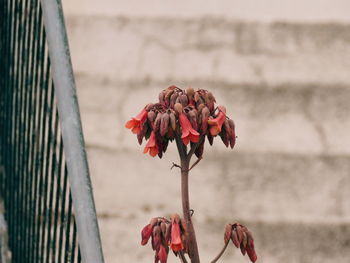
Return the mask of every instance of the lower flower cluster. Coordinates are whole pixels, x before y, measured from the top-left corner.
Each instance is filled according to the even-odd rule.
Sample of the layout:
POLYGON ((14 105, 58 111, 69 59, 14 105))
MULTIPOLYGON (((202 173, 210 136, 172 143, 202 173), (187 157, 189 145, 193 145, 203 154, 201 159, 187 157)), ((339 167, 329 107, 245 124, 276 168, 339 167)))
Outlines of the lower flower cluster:
POLYGON ((174 252, 176 256, 182 252, 186 252, 186 248, 185 244, 186 240, 186 236, 185 225, 178 215, 174 214, 169 222, 168 219, 161 217, 151 219, 150 223, 145 226, 141 232, 141 245, 146 245, 151 237, 151 242, 152 248, 155 252, 155 262, 166 263, 169 251, 169 247, 174 252))
POLYGON ((243 256, 247 254, 252 262, 256 262, 257 258, 257 257, 254 246, 254 240, 251 232, 245 226, 238 223, 233 223, 235 224, 227 224, 226 226, 224 238, 225 243, 229 242, 230 238, 234 244, 238 249, 239 247, 243 256))

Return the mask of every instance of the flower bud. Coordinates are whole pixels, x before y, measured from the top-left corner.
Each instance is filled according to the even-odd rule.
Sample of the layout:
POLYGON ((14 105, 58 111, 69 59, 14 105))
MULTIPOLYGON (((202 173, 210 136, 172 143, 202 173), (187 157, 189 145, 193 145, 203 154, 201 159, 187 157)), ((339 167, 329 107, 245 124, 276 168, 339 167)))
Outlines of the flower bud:
POLYGON ((197 118, 196 111, 194 110, 192 110, 188 112, 189 119, 192 126, 194 130, 197 130, 198 128, 197 118))
POLYGON ((160 128, 161 121, 162 115, 161 113, 158 113, 154 122, 154 126, 153 128, 154 132, 157 132, 160 128))
POLYGON ((194 95, 194 101, 197 102, 198 102, 198 101, 200 98, 200 94, 197 92, 195 92, 194 95))
POLYGON ((153 111, 149 111, 148 114, 148 116, 147 116, 150 123, 153 123, 156 117, 156 113, 153 111))
POLYGON ((167 133, 169 124, 169 114, 165 113, 163 113, 161 118, 160 129, 160 135, 163 136, 167 133))
POLYGON ((237 234, 235 230, 233 230, 231 234, 231 239, 234 245, 238 248, 239 248, 240 244, 238 240, 237 234))
POLYGON ((204 146, 205 140, 202 140, 202 141, 197 147, 195 151, 195 156, 196 154, 197 158, 201 158, 203 155, 204 150, 204 146))
POLYGON ((175 92, 171 95, 170 100, 170 104, 169 102, 170 108, 174 108, 174 106, 178 97, 178 93, 176 92, 175 92))
POLYGON ((157 225, 153 227, 152 240, 152 246, 153 250, 154 250, 158 251, 161 243, 161 230, 159 226, 157 225))
POLYGON ((190 87, 186 89, 186 94, 187 92, 188 97, 190 97, 194 96, 194 92, 195 93, 193 88, 191 87, 190 87))
POLYGON ((233 224, 227 224, 225 228, 224 241, 226 243, 231 239, 232 225, 233 224))
MULTIPOLYGON (((170 121, 171 127, 175 132, 176 128, 176 118, 174 113, 172 111, 169 116, 170 116, 170 121)), ((182 107, 181 104, 180 106, 182 107)))
POLYGON ((210 113, 208 107, 204 107, 201 112, 201 117, 202 119, 201 130, 204 135, 207 131, 208 125, 208 121, 210 113))
POLYGON ((151 109, 154 105, 155 104, 150 103, 145 106, 146 111, 150 111, 151 109))
POLYGON ((150 224, 147 225, 142 229, 141 234, 141 245, 146 245, 148 241, 152 234, 153 230, 153 226, 150 224))
POLYGON ((180 102, 184 108, 185 107, 188 105, 188 99, 187 95, 183 94, 178 98, 180 98, 180 102))
POLYGON ((235 128, 235 124, 234 124, 233 120, 229 119, 228 122, 231 129, 231 132, 229 140, 230 140, 230 145, 231 149, 235 146, 236 140, 235 128))
POLYGON ((182 104, 178 103, 177 102, 174 106, 175 111, 180 114, 181 112, 182 114, 183 108, 182 104))
POLYGON ((165 97, 164 99, 165 95, 165 92, 163 91, 159 93, 159 103, 163 105, 165 104, 165 97))

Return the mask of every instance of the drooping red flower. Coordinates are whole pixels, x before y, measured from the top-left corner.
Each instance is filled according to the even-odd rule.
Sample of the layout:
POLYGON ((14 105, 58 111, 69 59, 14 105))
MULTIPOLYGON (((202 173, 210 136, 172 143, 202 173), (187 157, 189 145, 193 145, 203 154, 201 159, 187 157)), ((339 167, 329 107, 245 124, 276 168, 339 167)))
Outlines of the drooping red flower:
POLYGON ((143 125, 147 118, 147 115, 148 113, 146 109, 143 109, 138 115, 127 122, 126 121, 125 127, 129 129, 135 134, 136 134, 140 133, 142 129, 142 125, 143 125))
POLYGON ((181 237, 180 227, 179 223, 179 219, 178 215, 177 215, 172 218, 171 237, 171 249, 175 252, 179 251, 184 249, 184 246, 181 237))
POLYGON ((210 128, 210 133, 212 136, 216 136, 217 135, 221 132, 221 128, 226 119, 226 111, 225 107, 221 106, 219 106, 219 111, 220 109, 218 116, 214 119, 210 119, 209 118, 208 123, 211 127, 210 128))
POLYGON ((146 245, 148 241, 152 234, 153 228, 154 227, 150 224, 147 225, 142 229, 141 234, 141 245, 146 245))
POLYGON ((197 143, 199 140, 199 133, 195 130, 193 129, 191 124, 184 113, 180 113, 179 116, 179 120, 182 130, 182 134, 181 138, 182 138, 184 144, 187 145, 190 141, 194 143, 197 143))
POLYGON ((149 139, 144 149, 144 153, 150 152, 148 153, 153 157, 155 157, 159 152, 159 150, 156 141, 156 135, 154 131, 152 131, 149 139))

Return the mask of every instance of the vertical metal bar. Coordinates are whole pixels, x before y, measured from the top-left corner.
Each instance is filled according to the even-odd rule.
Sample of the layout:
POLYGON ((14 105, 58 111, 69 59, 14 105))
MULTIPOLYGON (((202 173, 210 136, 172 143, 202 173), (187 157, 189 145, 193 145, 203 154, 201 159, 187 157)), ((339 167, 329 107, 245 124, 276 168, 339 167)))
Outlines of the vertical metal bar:
POLYGON ((44 21, 50 56, 58 108, 61 124, 65 155, 69 174, 69 179, 75 213, 79 243, 83 262, 88 263, 95 263, 104 262, 93 196, 82 132, 79 110, 76 94, 74 78, 69 52, 67 37, 65 28, 62 8, 60 0, 41 0, 44 17, 44 21))

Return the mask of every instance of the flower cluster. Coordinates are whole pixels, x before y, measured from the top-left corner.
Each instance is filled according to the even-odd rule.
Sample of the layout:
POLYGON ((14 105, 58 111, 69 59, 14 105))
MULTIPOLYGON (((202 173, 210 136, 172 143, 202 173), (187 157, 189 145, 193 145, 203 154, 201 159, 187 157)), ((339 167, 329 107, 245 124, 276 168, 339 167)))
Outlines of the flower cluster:
POLYGON ((144 137, 148 141, 144 149, 144 153, 148 153, 153 157, 157 155, 161 158, 163 154, 166 150, 169 142, 177 138, 185 145, 198 143, 195 153, 199 159, 203 154, 205 137, 212 146, 213 138, 219 135, 224 143, 226 147, 234 147, 236 139, 234 122, 226 116, 226 108, 223 106, 215 106, 216 101, 212 93, 204 89, 200 89, 196 91, 192 88, 188 88, 183 90, 175 86, 171 86, 159 93, 159 103, 146 105, 138 115, 127 122, 124 126, 131 130, 137 137, 139 143, 141 145, 144 137))
POLYGON ((257 258, 254 246, 254 240, 252 234, 245 226, 238 223, 233 223, 235 224, 227 224, 226 227, 225 231, 224 238, 225 243, 229 242, 230 238, 234 244, 238 249, 239 247, 243 256, 247 253, 250 259, 253 263, 257 260, 257 258))
POLYGON ((149 224, 146 225, 141 232, 141 245, 146 245, 149 239, 151 238, 152 248, 155 252, 155 262, 166 263, 170 246, 176 256, 179 251, 186 252, 186 248, 185 244, 186 240, 186 235, 185 226, 183 222, 177 214, 175 214, 171 217, 171 221, 160 217, 152 219, 149 224))

